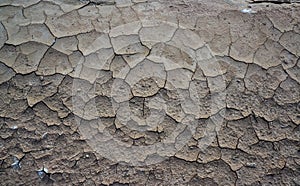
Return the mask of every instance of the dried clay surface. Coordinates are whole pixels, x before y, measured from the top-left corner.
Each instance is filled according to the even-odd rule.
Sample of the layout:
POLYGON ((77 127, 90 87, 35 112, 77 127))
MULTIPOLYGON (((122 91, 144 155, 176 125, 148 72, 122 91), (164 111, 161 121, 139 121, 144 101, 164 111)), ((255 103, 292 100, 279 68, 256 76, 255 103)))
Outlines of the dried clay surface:
POLYGON ((292 1, 190 0, 0 0, 0 185, 150 185, 288 185, 300 185, 300 5, 298 1, 292 1))

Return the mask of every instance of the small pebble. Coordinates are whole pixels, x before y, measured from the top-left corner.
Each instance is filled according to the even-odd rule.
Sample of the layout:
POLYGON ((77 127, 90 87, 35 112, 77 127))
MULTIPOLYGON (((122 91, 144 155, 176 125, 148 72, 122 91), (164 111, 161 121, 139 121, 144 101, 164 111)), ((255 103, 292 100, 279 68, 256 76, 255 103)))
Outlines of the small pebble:
POLYGON ((14 161, 11 165, 13 169, 21 169, 21 164, 18 158, 14 157, 13 160, 14 161))
POLYGON ((40 179, 43 179, 45 175, 45 172, 42 170, 38 170, 37 173, 40 179))
POLYGON ((249 14, 256 13, 256 11, 251 10, 253 9, 247 8, 240 11, 243 13, 248 13, 249 14))
POLYGON ((45 138, 48 133, 46 132, 40 137, 45 138))
POLYGON ((256 164, 254 163, 246 163, 246 166, 252 168, 256 168, 256 164))
POLYGON ((48 173, 48 169, 44 167, 39 170, 37 170, 37 173, 40 179, 43 179, 46 175, 48 173))
POLYGON ((280 127, 283 128, 287 128, 291 126, 287 124, 286 125, 282 124, 281 124, 280 127))

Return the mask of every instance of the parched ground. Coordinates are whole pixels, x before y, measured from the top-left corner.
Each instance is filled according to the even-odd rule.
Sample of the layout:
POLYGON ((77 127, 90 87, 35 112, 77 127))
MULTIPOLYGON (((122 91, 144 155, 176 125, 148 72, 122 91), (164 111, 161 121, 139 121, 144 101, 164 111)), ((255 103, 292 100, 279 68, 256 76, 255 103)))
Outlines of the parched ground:
POLYGON ((179 185, 300 185, 300 6, 299 1, 264 1, 254 0, 249 3, 239 0, 99 0, 0 0, 0 185, 179 185))

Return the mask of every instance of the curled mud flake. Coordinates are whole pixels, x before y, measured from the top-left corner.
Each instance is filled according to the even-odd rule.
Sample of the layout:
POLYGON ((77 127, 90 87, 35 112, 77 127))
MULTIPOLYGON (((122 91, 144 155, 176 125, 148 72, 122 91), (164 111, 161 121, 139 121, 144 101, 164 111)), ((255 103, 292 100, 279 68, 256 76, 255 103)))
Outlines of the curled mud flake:
POLYGON ((68 55, 72 54, 73 52, 77 50, 78 42, 78 41, 75 36, 71 36, 69 37, 57 38, 54 45, 51 47, 59 51, 68 55))
POLYGON ((300 55, 300 34, 296 33, 292 31, 284 32, 279 41, 279 43, 289 51, 295 55, 299 57, 300 55))
POLYGON ((39 65, 36 73, 39 75, 54 75, 55 73, 59 73, 65 75, 73 71, 73 68, 71 64, 68 59, 68 57, 67 55, 52 48, 50 48, 45 54, 42 59, 39 65))
POLYGON ((267 40, 263 46, 259 47, 254 56, 254 60, 253 62, 266 69, 276 66, 280 64, 281 64, 280 55, 279 57, 280 52, 284 49, 278 42, 271 40, 267 40))
POLYGON ((0 63, 0 84, 8 81, 13 77, 14 77, 16 73, 13 70, 2 63, 0 63))
POLYGON ((78 43, 78 48, 85 56, 95 52, 98 50, 112 47, 110 41, 110 37, 109 39, 108 34, 100 33, 94 31, 83 34, 81 34, 77 35, 78 43))
POLYGON ((158 26, 146 27, 144 27, 140 30, 139 35, 142 43, 149 48, 152 48, 153 45, 157 43, 164 42, 166 42, 170 40, 174 34, 177 28, 172 25, 168 24, 162 24, 158 26))
POLYGON ((44 55, 48 49, 49 48, 47 45, 38 43, 36 42, 29 42, 19 45, 18 50, 19 48, 20 52, 14 63, 12 67, 17 73, 26 74, 30 73, 37 70, 41 60, 44 55))
POLYGON ((154 45, 150 53, 146 58, 150 60, 157 63, 163 63, 165 67, 166 70, 172 70, 180 68, 186 68, 192 71, 195 71, 196 65, 196 63, 194 53, 192 50, 189 50, 185 51, 181 48, 180 48, 170 45, 162 43, 157 43, 159 44, 154 45))
POLYGON ((92 31, 94 29, 90 19, 86 18, 82 19, 76 10, 67 13, 60 16, 52 15, 47 18, 46 23, 46 24, 55 37, 60 37, 71 36, 92 31))
POLYGON ((291 68, 296 65, 297 61, 297 57, 293 54, 287 50, 286 49, 282 51, 281 50, 280 57, 281 61, 281 65, 282 65, 284 69, 288 69, 291 68))
POLYGON ((293 67, 286 70, 289 76, 300 84, 300 60, 299 58, 297 65, 296 65, 293 67))
POLYGON ((55 38, 49 30, 44 24, 30 24, 32 25, 24 26, 20 27, 18 32, 16 33, 8 33, 8 39, 7 43, 15 45, 18 45, 26 42, 33 41, 45 44, 49 46, 53 44, 55 42, 55 38))
POLYGON ((281 83, 279 87, 275 92, 274 98, 277 103, 281 105, 283 105, 286 103, 298 103, 300 100, 300 87, 297 81, 294 80, 290 78, 287 78, 286 80, 281 83))
POLYGON ((0 23, 0 48, 2 48, 2 47, 7 40, 8 39, 6 30, 5 29, 2 23, 0 23))

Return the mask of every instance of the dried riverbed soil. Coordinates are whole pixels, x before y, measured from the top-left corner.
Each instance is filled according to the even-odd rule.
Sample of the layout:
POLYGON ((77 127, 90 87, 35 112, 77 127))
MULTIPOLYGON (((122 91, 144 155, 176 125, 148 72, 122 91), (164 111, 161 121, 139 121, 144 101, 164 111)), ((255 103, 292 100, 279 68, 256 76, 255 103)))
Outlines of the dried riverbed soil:
POLYGON ((0 0, 0 185, 196 185, 300 185, 300 18, 300 4, 296 1, 253 1, 249 4, 238 0, 173 0, 35 0, 0 0))

